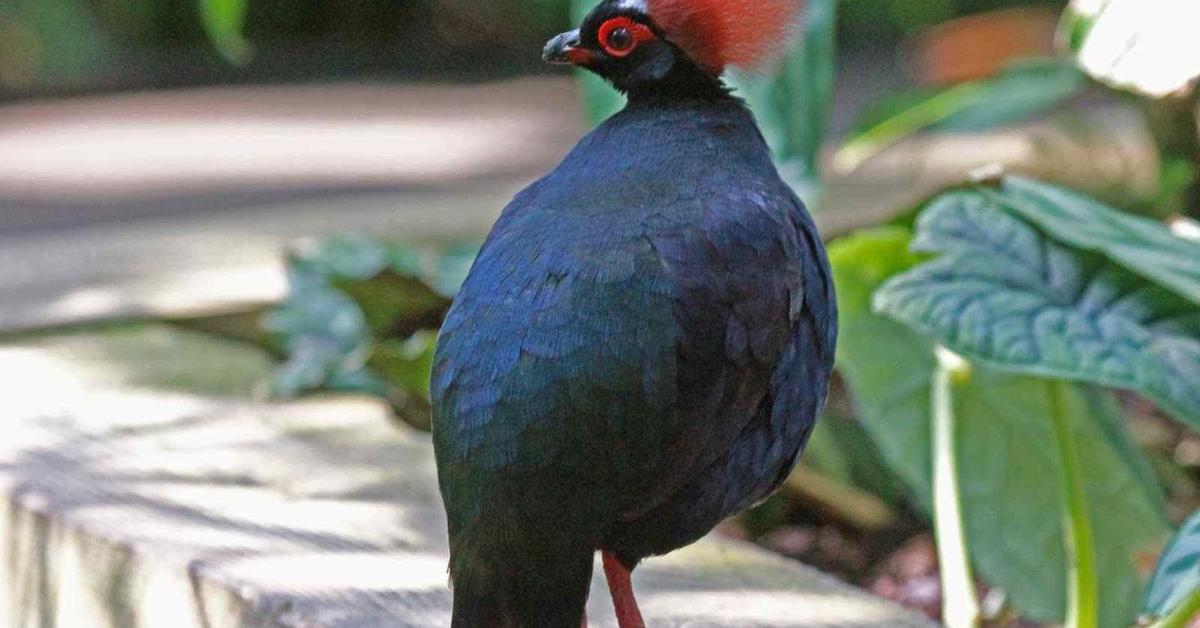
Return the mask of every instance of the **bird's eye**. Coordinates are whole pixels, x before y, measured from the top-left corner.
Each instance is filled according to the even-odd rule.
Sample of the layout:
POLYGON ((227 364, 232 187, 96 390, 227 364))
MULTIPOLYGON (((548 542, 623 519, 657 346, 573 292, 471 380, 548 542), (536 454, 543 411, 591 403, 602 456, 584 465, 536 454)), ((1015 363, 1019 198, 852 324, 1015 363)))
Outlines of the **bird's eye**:
POLYGON ((616 29, 611 32, 606 43, 608 48, 620 51, 627 50, 633 46, 634 42, 632 35, 628 29, 622 27, 616 29))
POLYGON ((605 52, 612 57, 624 57, 632 53, 640 43, 653 39, 654 35, 648 27, 627 17, 617 17, 603 23, 599 30, 598 38, 605 52))

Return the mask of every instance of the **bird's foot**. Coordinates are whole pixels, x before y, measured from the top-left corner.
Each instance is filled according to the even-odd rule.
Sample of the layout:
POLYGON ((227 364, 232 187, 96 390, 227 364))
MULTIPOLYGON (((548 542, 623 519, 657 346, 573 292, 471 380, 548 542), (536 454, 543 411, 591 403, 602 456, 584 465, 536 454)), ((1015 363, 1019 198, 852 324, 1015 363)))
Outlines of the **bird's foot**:
POLYGON ((614 605, 619 627, 624 628, 645 628, 645 624, 635 598, 631 580, 632 569, 628 568, 614 554, 603 550, 602 555, 604 570, 614 605))

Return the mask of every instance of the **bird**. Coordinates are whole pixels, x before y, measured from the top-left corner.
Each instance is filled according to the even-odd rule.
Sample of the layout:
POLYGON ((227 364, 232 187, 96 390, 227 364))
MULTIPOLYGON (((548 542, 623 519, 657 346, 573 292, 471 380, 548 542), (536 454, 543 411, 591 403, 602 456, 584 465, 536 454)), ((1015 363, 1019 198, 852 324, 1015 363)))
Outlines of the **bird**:
POLYGON ((586 607, 595 559, 599 552, 620 628, 645 627, 630 575, 639 564, 697 541, 723 520, 763 501, 785 481, 805 445, 827 396, 837 337, 836 299, 827 256, 810 212, 780 175, 751 111, 721 77, 730 66, 759 72, 780 59, 802 8, 796 0, 603 0, 573 29, 549 40, 542 55, 551 64, 573 65, 602 77, 627 96, 627 105, 581 139, 556 168, 514 196, 488 234, 439 331, 431 378, 434 448, 448 528, 453 628, 561 628, 587 626, 586 607))

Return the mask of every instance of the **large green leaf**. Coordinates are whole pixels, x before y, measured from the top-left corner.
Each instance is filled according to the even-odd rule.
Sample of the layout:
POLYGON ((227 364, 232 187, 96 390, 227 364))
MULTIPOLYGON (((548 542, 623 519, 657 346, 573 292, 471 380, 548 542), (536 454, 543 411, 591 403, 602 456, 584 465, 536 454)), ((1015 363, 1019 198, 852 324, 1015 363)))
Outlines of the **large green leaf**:
MULTIPOLYGON (((928 335, 975 362, 1011 372, 1075 380, 1140 392, 1180 419, 1200 428, 1200 339, 1200 307, 1096 253, 1067 248, 1004 210, 986 187, 947 193, 933 200, 919 218, 914 248, 940 256, 890 281, 874 295, 876 309, 928 335)), ((1075 223, 1079 233, 1094 230, 1092 225, 1075 223)))
POLYGON ((831 243, 829 252, 838 291, 840 336, 837 352, 838 370, 847 383, 860 420, 877 445, 884 458, 913 491, 915 499, 927 510, 930 504, 931 462, 929 409, 930 405, 930 379, 935 363, 931 343, 900 324, 876 314, 871 309, 871 293, 887 279, 916 265, 922 259, 908 251, 912 234, 905 228, 889 227, 859 232, 831 243))
POLYGON ((840 170, 850 170, 897 142, 918 132, 936 129, 950 131, 979 131, 1026 119, 1056 106, 1079 93, 1087 84, 1085 76, 1070 63, 1059 59, 1031 59, 1014 64, 994 77, 962 84, 942 90, 926 90, 890 96, 868 110, 835 157, 835 163, 840 170))
POLYGON ((1168 545, 1160 558, 1148 591, 1144 612, 1151 616, 1161 616, 1169 614, 1200 588, 1200 510, 1186 521, 1168 545))
MULTIPOLYGON (((1051 381, 974 369, 969 380, 955 384, 954 401, 958 422, 958 459, 967 538, 973 560, 984 580, 1004 587, 1016 607, 1029 617, 1043 621, 1061 621, 1066 597, 1063 543, 1059 517, 1061 469, 1053 433, 1051 381)), ((1068 386, 1064 406, 1075 429, 1093 528, 1099 580, 1102 626, 1126 628, 1136 616, 1143 589, 1137 570, 1139 559, 1155 549, 1168 530, 1161 514, 1162 496, 1156 487, 1147 486, 1137 468, 1140 455, 1127 460, 1127 438, 1121 432, 1119 448, 1094 417, 1095 406, 1115 404, 1109 397, 1068 386)))
MULTIPOLYGON (((970 546, 981 577, 1007 590, 1015 606, 1030 616, 1052 621, 1061 618, 1065 594, 1062 537, 1059 520, 1058 453, 1054 446, 1046 381, 974 369, 970 378, 958 380, 955 395, 963 505, 970 546)), ((926 509, 930 503, 930 386, 935 363, 932 341, 871 310, 871 294, 880 284, 920 263, 922 258, 909 251, 910 231, 899 226, 860 232, 832 243, 829 251, 839 292, 842 331, 837 365, 850 390, 862 422, 884 455, 926 509)), ((1133 615, 1140 585, 1132 565, 1137 552, 1151 547, 1162 531, 1160 492, 1139 451, 1130 443, 1110 398, 1074 389, 1068 406, 1080 435, 1081 458, 1089 472, 1085 481, 1093 513, 1106 616, 1114 627, 1133 615)))
POLYGON ((1001 181, 997 189, 981 186, 975 189, 1001 208, 1030 222, 1055 239, 1075 247, 1103 254, 1123 266, 1176 292, 1200 307, 1200 242, 1179 237, 1161 223, 1112 208, 1073 191, 1017 176, 1008 176, 1001 181))

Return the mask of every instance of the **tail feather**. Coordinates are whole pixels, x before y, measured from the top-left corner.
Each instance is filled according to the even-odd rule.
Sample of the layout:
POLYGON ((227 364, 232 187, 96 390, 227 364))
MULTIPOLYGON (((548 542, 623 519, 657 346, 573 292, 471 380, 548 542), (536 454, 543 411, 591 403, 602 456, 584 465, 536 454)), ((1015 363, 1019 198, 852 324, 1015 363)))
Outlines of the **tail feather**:
POLYGON ((451 571, 454 597, 452 628, 579 628, 583 619, 591 580, 592 558, 590 553, 585 557, 556 561, 552 564, 536 564, 520 558, 511 558, 498 565, 463 564, 451 571))

